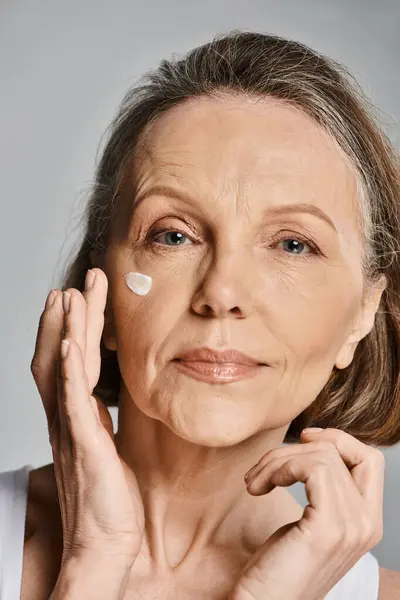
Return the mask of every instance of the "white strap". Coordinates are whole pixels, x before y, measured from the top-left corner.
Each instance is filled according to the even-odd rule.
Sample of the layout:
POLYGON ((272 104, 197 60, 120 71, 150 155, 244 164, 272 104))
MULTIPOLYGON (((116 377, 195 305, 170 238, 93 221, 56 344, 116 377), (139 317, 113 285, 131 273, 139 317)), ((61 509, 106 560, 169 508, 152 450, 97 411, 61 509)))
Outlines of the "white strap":
POLYGON ((379 588, 379 564, 377 559, 371 552, 367 552, 359 560, 331 590, 325 598, 325 600, 378 600, 379 588))
POLYGON ((29 471, 34 467, 26 465, 20 469, 0 473, 0 596, 0 600, 16 600, 20 598, 22 574, 24 541, 29 471))

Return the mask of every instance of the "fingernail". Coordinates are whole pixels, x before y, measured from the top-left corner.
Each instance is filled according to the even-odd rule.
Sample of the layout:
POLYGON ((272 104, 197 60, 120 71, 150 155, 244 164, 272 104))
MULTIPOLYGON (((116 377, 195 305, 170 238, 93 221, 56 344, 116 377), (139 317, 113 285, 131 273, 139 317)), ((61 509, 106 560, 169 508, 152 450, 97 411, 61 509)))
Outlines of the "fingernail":
POLYGON ((69 313, 70 303, 71 294, 68 292, 63 292, 63 309, 65 314, 69 313))
POLYGON ((91 270, 89 269, 87 272, 85 280, 85 289, 86 291, 92 288, 95 278, 95 273, 91 270))
POLYGON ((55 290, 51 290, 49 294, 48 295, 46 302, 45 307, 46 310, 50 308, 54 303, 57 294, 56 294, 55 290))
POLYGON ((255 469, 257 465, 255 465, 245 474, 244 479, 246 482, 249 479, 252 473, 255 469))
POLYGON ((62 359, 65 359, 67 356, 68 351, 69 347, 69 341, 64 339, 63 339, 61 343, 61 355, 62 359))
POLYGON ((310 428, 306 428, 302 430, 302 433, 308 433, 312 434, 318 432, 324 431, 324 429, 319 427, 312 427, 310 428))

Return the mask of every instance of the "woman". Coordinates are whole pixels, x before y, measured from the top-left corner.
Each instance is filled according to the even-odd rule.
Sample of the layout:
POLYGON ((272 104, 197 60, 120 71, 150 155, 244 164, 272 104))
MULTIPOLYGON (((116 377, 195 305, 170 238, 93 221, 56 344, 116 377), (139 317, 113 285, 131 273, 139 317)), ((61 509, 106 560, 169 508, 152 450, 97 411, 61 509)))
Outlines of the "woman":
POLYGON ((399 574, 380 568, 370 551, 382 538, 383 453, 377 447, 395 445, 400 439, 399 349, 400 217, 398 161, 394 150, 375 121, 356 84, 343 67, 303 45, 274 36, 234 31, 191 51, 181 60, 165 61, 126 95, 104 148, 88 208, 85 238, 59 290, 50 291, 40 322, 32 369, 46 412, 54 463, 30 471, 21 574, 25 479, 30 467, 2 475, 4 489, 17 494, 20 503, 8 517, 14 546, 3 553, 3 600, 21 588, 22 600, 81 598, 197 598, 243 600, 354 598, 389 600, 398 597, 399 574), (304 511, 285 488, 302 480, 309 503, 304 511), (118 431, 115 438, 107 406, 119 406, 118 431), (308 426, 324 428, 310 433, 308 426))

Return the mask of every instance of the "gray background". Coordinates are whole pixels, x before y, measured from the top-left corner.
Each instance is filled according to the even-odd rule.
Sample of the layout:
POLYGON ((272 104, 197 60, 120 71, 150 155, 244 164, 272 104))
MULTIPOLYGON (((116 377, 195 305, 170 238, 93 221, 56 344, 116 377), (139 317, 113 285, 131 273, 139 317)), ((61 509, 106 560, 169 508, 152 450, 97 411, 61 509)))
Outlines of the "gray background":
MULTIPOLYGON (((44 414, 29 368, 40 313, 49 289, 57 283, 59 269, 79 235, 79 221, 92 177, 97 145, 126 89, 145 71, 173 53, 181 53, 231 28, 259 30, 294 38, 332 56, 348 66, 380 109, 385 128, 392 140, 399 146, 400 74, 400 3, 396 0, 271 1, 267 0, 163 0, 96 0, 35 0, 0 0, 0 181, 1 189, 0 248, 0 336, 1 417, 0 422, 0 471, 16 468, 28 463, 36 467, 52 461, 44 414)), ((386 460, 384 519, 384 538, 373 550, 382 567, 400 570, 399 477, 400 451, 396 447, 384 450, 386 460)), ((303 506, 306 502, 302 484, 297 484, 290 489, 303 506)))

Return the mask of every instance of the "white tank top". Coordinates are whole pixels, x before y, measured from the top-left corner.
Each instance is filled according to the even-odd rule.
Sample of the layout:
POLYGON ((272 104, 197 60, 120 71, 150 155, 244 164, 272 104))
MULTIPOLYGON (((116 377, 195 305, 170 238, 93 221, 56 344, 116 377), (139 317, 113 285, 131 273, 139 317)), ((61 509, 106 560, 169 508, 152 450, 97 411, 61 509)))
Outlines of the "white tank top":
MULTIPOLYGON (((17 470, 0 473, 0 600, 19 600, 21 584, 27 497, 29 471, 33 468, 30 464, 25 466, 17 470)), ((379 567, 377 559, 368 551, 345 575, 331 590, 324 600, 378 600, 379 584, 379 567)))

